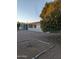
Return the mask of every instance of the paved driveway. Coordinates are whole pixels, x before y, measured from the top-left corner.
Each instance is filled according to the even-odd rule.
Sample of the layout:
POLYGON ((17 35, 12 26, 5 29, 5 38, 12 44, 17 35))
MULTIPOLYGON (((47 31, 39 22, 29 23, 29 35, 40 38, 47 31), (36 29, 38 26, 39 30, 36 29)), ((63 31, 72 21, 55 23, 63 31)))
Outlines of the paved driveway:
MULTIPOLYGON (((47 51, 45 53, 41 54, 38 58, 38 59, 46 59, 46 55, 48 54, 49 55, 49 57, 52 57, 50 59, 54 57, 54 55, 56 55, 56 57, 58 57, 60 59, 60 50, 61 48, 60 48, 60 43, 57 43, 58 41, 56 42, 56 39, 60 40, 60 33, 57 33, 55 34, 55 33, 51 34, 50 33, 43 33, 43 32, 32 32, 32 31, 19 31, 17 32, 17 59, 31 59, 37 55, 41 52, 51 47, 51 46, 57 45, 53 48, 51 50, 50 49, 47 51), (58 51, 58 52, 55 52, 58 51), (52 54, 52 53, 54 53, 52 54), (58 53, 56 54, 56 53, 58 53), (58 49, 58 50, 57 49, 58 49), (49 51, 50 50, 50 51, 49 51), (54 51, 54 52, 53 52, 54 51), (54 54, 55 53, 55 54, 54 54)), ((49 59, 48 57, 47 59, 49 59)), ((56 59, 56 58, 55 58, 56 59)))

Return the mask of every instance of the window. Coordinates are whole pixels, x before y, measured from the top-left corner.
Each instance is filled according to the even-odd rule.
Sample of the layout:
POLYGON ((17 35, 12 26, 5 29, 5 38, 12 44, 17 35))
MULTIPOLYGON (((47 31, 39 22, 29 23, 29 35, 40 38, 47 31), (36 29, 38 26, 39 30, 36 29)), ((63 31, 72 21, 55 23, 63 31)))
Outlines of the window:
POLYGON ((34 28, 36 28, 36 25, 34 25, 34 28))

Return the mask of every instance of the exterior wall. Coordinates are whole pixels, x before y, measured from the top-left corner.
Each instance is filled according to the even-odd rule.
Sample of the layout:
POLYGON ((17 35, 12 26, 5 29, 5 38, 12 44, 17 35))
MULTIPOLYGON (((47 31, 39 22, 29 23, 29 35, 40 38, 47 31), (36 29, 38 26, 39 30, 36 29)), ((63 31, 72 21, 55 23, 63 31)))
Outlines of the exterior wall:
POLYGON ((33 26, 31 27, 28 26, 28 30, 32 31, 41 32, 42 32, 41 28, 40 27, 40 23, 32 23, 31 25, 33 26))
POLYGON ((42 32, 41 28, 40 27, 40 22, 36 22, 27 24, 24 23, 20 23, 19 31, 20 30, 26 30, 38 32, 42 32))
POLYGON ((43 31, 39 28, 28 28, 28 30, 37 32, 41 32, 43 31))

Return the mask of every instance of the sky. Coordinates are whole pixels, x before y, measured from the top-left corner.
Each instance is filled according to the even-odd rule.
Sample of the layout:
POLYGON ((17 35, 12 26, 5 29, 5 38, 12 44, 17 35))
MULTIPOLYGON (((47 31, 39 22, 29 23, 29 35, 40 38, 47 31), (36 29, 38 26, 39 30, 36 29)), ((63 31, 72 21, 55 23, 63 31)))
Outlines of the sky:
POLYGON ((54 1, 52 0, 17 0, 17 19, 18 21, 31 22, 40 21, 41 20, 40 15, 41 12, 46 2, 54 1))

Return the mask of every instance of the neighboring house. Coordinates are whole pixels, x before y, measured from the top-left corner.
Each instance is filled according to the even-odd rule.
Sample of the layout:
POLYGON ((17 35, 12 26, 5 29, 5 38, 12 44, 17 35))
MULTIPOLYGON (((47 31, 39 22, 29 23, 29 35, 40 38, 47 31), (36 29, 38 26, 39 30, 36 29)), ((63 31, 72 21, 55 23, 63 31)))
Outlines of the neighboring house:
POLYGON ((41 28, 40 27, 40 22, 32 22, 34 23, 29 23, 28 26, 28 30, 32 31, 41 32, 42 32, 41 28))

